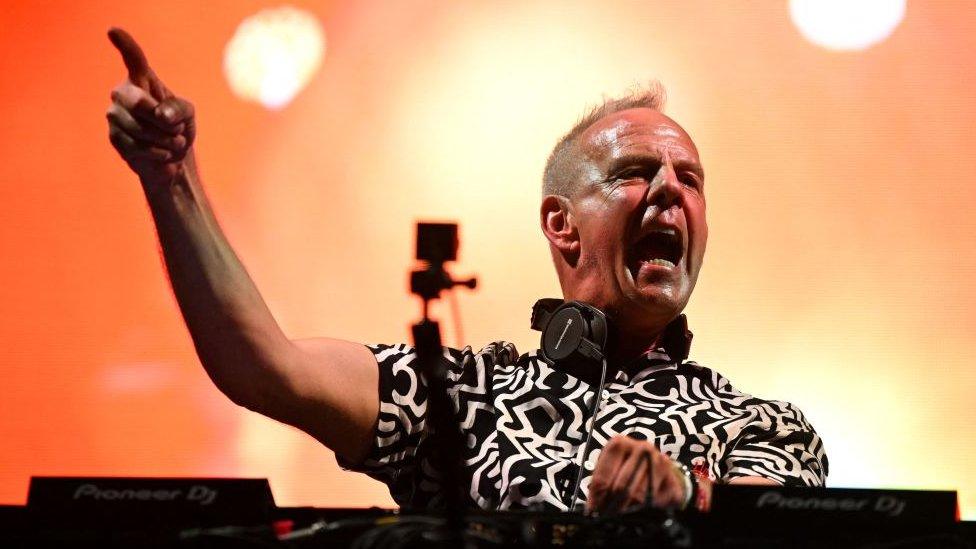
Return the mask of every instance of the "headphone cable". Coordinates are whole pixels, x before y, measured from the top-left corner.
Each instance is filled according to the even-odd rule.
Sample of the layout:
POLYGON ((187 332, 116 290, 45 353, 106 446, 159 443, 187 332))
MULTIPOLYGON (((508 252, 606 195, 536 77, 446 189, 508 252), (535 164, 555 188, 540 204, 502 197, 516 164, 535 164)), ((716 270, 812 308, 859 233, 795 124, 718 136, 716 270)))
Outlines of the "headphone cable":
POLYGON ((592 406, 591 419, 591 423, 587 433, 576 479, 572 494, 571 504, 568 511, 572 512, 575 511, 578 498, 578 493, 585 468, 585 464, 592 440, 592 436, 601 403, 607 369, 607 362, 606 357, 603 357, 600 381, 595 400, 592 406))

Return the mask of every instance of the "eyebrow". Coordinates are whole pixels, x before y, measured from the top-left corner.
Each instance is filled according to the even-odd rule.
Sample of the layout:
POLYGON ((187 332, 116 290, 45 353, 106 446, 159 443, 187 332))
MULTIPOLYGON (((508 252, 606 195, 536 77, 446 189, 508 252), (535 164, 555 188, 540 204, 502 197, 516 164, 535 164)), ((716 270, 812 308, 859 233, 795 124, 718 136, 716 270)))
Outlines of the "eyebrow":
MULTIPOLYGON (((644 154, 628 154, 613 160, 608 170, 608 175, 616 172, 627 167, 641 165, 661 165, 662 161, 660 157, 644 154)), ((693 173, 703 180, 705 176, 703 168, 698 162, 682 158, 680 158, 672 162, 676 172, 683 171, 687 171, 693 173)))

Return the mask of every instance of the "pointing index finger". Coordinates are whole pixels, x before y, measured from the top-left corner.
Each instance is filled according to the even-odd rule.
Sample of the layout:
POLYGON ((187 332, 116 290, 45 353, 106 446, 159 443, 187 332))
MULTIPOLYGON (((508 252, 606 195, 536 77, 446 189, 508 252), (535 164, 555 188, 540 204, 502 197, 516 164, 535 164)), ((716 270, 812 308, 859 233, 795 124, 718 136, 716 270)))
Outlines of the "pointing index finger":
POLYGON ((109 30, 108 35, 109 39, 121 55, 128 71, 128 77, 131 82, 145 89, 149 89, 151 71, 145 54, 133 38, 124 30, 120 28, 114 27, 109 30))

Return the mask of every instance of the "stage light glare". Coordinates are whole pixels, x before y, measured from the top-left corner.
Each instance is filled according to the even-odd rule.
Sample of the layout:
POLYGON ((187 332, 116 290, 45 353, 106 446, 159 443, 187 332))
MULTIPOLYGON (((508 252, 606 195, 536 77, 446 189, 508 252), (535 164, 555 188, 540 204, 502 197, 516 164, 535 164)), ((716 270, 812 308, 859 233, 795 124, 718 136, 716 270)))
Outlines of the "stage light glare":
POLYGON ((314 15, 306 11, 291 7, 281 7, 261 11, 243 20, 226 47, 224 55, 224 72, 230 86, 235 94, 245 100, 257 102, 270 109, 281 109, 291 101, 309 82, 321 64, 325 49, 325 37, 323 29, 314 15))
POLYGON ((904 18, 906 7, 906 0, 790 0, 789 5, 790 14, 793 22, 805 38, 815 44, 831 50, 862 50, 881 42, 889 36, 904 18))

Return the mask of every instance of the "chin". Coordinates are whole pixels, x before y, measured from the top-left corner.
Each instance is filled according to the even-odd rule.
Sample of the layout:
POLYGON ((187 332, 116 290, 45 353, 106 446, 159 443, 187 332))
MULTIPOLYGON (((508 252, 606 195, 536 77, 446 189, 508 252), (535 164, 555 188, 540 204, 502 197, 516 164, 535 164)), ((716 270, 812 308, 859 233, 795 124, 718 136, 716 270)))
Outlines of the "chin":
POLYGON ((630 324, 644 324, 662 326, 675 318, 681 313, 688 301, 688 296, 671 287, 640 288, 620 312, 621 321, 630 324))

